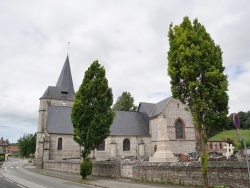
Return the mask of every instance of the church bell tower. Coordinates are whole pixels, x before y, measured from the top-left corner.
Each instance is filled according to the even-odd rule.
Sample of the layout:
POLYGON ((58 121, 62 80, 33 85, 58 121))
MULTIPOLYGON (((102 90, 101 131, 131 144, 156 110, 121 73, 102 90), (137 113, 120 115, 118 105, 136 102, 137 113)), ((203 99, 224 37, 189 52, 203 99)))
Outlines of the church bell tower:
POLYGON ((36 147, 35 159, 34 163, 38 166, 42 166, 44 160, 49 160, 49 148, 50 136, 46 125, 48 118, 48 107, 51 106, 66 106, 71 107, 73 106, 73 102, 75 98, 75 93, 73 83, 70 66, 69 59, 67 55, 65 62, 58 80, 56 86, 48 86, 48 87, 40 99, 39 113, 38 122, 37 134, 36 147))

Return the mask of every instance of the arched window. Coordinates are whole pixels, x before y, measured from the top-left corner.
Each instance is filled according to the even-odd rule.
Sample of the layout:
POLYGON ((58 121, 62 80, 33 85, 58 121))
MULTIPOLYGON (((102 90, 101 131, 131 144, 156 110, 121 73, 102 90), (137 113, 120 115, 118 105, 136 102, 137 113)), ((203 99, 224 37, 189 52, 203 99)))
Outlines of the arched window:
POLYGON ((175 126, 176 130, 176 139, 184 139, 184 124, 183 123, 179 118, 176 122, 175 126))
POLYGON ((59 138, 58 141, 58 150, 62 150, 62 138, 59 138))
POLYGON ((97 148, 98 151, 105 151, 105 141, 103 140, 102 142, 97 148))
POLYGON ((128 139, 124 139, 123 144, 123 151, 130 151, 130 140, 128 139))

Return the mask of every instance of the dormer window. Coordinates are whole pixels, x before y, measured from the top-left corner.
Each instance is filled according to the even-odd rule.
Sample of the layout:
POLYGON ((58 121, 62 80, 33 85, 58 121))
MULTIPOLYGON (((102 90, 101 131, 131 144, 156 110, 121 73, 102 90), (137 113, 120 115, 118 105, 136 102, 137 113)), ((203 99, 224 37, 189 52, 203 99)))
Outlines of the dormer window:
POLYGON ((61 92, 64 94, 67 94, 68 92, 68 88, 61 88, 61 92))

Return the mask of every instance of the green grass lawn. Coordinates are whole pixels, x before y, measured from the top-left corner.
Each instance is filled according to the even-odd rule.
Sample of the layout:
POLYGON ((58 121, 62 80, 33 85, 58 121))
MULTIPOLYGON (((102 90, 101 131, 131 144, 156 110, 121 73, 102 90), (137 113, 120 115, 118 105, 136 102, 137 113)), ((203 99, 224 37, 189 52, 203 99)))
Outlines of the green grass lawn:
MULTIPOLYGON (((237 149, 239 148, 241 144, 238 141, 236 130, 236 129, 232 130, 227 130, 220 133, 210 138, 209 137, 209 141, 218 141, 227 140, 227 138, 229 138, 234 141, 235 147, 237 149)), ((240 130, 240 132, 241 138, 247 139, 246 140, 248 147, 250 146, 250 130, 240 130)))

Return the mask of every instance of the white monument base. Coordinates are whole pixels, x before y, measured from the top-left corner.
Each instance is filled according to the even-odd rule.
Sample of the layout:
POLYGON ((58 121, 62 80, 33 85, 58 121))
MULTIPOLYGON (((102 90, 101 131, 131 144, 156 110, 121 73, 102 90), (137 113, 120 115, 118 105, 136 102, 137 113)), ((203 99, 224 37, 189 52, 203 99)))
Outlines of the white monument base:
POLYGON ((167 141, 163 141, 162 143, 161 141, 159 146, 158 144, 157 150, 154 154, 154 156, 153 157, 149 157, 149 162, 177 162, 177 157, 174 157, 174 156, 170 149, 169 144, 167 141))
POLYGON ((149 162, 177 162, 177 157, 174 157, 172 153, 158 152, 159 153, 155 153, 153 157, 149 157, 149 162))

